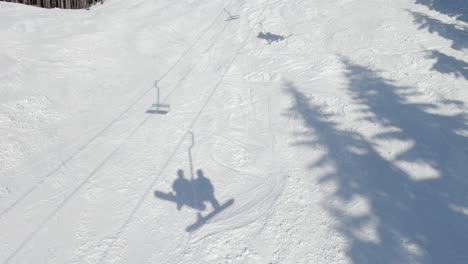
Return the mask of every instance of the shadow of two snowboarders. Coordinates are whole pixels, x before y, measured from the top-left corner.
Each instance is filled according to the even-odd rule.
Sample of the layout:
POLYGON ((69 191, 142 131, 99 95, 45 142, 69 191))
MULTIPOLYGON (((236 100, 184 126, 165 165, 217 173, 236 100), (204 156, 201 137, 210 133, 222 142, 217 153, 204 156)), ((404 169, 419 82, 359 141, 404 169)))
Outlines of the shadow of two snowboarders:
MULTIPOLYGON (((177 178, 174 182, 172 186, 175 193, 174 197, 175 197, 178 211, 185 205, 202 211, 206 209, 205 202, 209 202, 215 211, 219 207, 219 203, 216 199, 214 193, 214 188, 210 180, 204 176, 203 170, 197 170, 197 178, 190 180, 185 178, 183 170, 179 169, 177 173, 177 178)), ((168 193, 172 195, 172 192, 168 193)))
POLYGON ((184 171, 180 169, 177 172, 177 179, 173 182, 172 187, 173 191, 166 193, 158 191, 155 191, 155 196, 160 199, 170 201, 176 203, 177 210, 181 210, 185 206, 193 208, 199 211, 197 214, 197 221, 186 228, 186 232, 192 232, 204 225, 209 220, 226 208, 232 205, 235 199, 231 199, 220 205, 220 204, 215 197, 214 188, 211 182, 204 174, 203 170, 200 169, 196 171, 197 178, 193 179, 189 179, 185 178, 184 171), (211 212, 204 216, 201 215, 201 211, 206 210, 206 203, 210 204, 212 208, 211 212))
POLYGON ((257 38, 266 40, 268 42, 268 46, 269 45, 274 42, 279 42, 284 40, 292 36, 292 34, 287 36, 285 36, 273 34, 270 32, 259 32, 257 36, 257 38))

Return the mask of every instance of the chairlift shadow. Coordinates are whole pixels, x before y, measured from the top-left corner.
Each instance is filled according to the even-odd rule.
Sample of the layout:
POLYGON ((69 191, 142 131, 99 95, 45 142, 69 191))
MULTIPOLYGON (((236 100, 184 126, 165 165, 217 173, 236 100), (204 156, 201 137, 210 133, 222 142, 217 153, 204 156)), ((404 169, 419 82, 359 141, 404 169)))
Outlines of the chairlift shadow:
POLYGON ((170 112, 170 105, 162 104, 153 104, 151 109, 148 109, 146 112, 146 113, 151 114, 166 114, 170 112))
POLYGON ((266 40, 268 43, 266 44, 270 45, 274 42, 279 42, 284 40, 292 36, 292 34, 285 36, 281 35, 273 34, 270 32, 259 32, 257 36, 257 38, 266 40))
POLYGON ((161 104, 160 101, 160 89, 158 86, 158 84, 159 80, 156 80, 154 84, 157 94, 157 100, 155 104, 152 104, 151 108, 146 111, 146 113, 153 114, 164 114, 162 115, 169 113, 170 109, 170 105, 166 104, 161 104))
POLYGON ((215 196, 215 190, 213 185, 202 169, 198 169, 195 176, 193 172, 192 156, 191 151, 194 145, 193 133, 190 133, 192 137, 192 144, 188 149, 190 168, 190 178, 186 177, 184 172, 181 168, 177 170, 177 176, 172 185, 172 191, 167 192, 157 191, 154 192, 155 197, 159 199, 171 202, 176 204, 176 208, 180 211, 184 206, 197 210, 197 217, 195 222, 185 228, 186 232, 193 232, 205 225, 209 221, 225 209, 233 205, 234 199, 229 199, 223 202, 218 201, 215 196), (207 208, 207 203, 212 208, 209 212, 203 215, 202 214, 207 208))
POLYGON ((239 19, 241 17, 238 15, 233 15, 228 11, 225 9, 223 10, 228 14, 228 18, 224 21, 230 21, 239 19))

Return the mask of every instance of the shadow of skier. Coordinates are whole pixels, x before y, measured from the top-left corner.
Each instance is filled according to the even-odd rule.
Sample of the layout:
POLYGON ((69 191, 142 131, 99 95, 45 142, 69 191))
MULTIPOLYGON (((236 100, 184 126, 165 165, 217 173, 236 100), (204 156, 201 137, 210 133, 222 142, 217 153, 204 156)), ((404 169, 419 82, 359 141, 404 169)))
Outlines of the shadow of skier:
POLYGON ((268 46, 269 45, 274 42, 278 42, 282 41, 291 36, 292 36, 292 34, 287 36, 285 36, 273 34, 269 32, 263 33, 265 32, 259 32, 257 36, 257 38, 266 40, 268 42, 268 46))
POLYGON ((185 178, 184 171, 180 169, 177 172, 177 176, 172 185, 172 191, 167 193, 159 191, 155 191, 155 196, 157 198, 175 203, 177 210, 181 210, 185 206, 198 210, 197 217, 197 221, 186 228, 186 232, 192 232, 204 225, 209 220, 226 208, 232 205, 235 199, 230 199, 222 204, 221 205, 215 196, 215 190, 213 185, 210 180, 204 174, 203 170, 199 169, 196 172, 196 178, 189 179, 185 178), (200 213, 206 210, 206 203, 209 203, 212 208, 212 210, 204 216, 200 213))
POLYGON ((197 177, 194 181, 193 183, 196 191, 198 195, 198 199, 202 202, 203 205, 205 205, 205 202, 209 202, 214 210, 218 209, 220 205, 219 204, 219 203, 215 197, 214 192, 214 188, 211 182, 208 178, 204 176, 203 170, 199 169, 197 171, 197 177))
POLYGON ((193 186, 192 180, 189 180, 185 178, 183 170, 179 169, 177 173, 177 179, 173 183, 172 188, 175 193, 175 201, 177 205, 177 210, 181 210, 184 204, 195 209, 201 210, 205 210, 206 207, 204 203, 197 199, 195 195, 196 191, 192 186, 193 186))

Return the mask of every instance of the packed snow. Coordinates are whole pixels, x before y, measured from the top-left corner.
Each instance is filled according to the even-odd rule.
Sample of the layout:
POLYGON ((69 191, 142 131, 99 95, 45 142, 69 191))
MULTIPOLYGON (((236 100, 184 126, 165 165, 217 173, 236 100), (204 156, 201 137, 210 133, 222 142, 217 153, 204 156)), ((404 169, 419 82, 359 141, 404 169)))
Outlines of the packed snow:
POLYGON ((109 0, 88 10, 45 9, 0 1, 0 263, 96 263, 468 263, 468 3, 464 0, 293 0, 189 0, 109 0))

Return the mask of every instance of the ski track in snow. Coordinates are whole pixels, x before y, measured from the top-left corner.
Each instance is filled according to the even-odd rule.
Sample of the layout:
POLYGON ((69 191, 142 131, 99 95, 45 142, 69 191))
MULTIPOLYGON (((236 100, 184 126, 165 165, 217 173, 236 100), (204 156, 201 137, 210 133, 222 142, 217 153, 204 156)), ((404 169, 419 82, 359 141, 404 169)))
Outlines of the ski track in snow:
MULTIPOLYGON (((466 171, 468 162, 468 91, 466 23, 459 4, 426 6, 418 1, 330 1, 244 0, 183 2, 110 0, 89 10, 48 10, 0 1, 0 67, 0 263, 377 263, 467 263, 468 203, 466 171), (203 210, 187 203, 178 211, 175 203, 156 198, 153 191, 169 193, 180 169, 190 181, 198 169, 211 181, 217 201, 221 204, 233 198, 235 202, 193 232, 184 231, 197 220, 198 213, 205 217, 213 208, 209 202, 203 210), (161 104, 171 106, 168 114, 149 114, 156 99, 155 80, 161 90, 161 104), (228 21, 226 10, 240 18, 228 21)), ((191 182, 192 199, 205 193, 191 182)))

